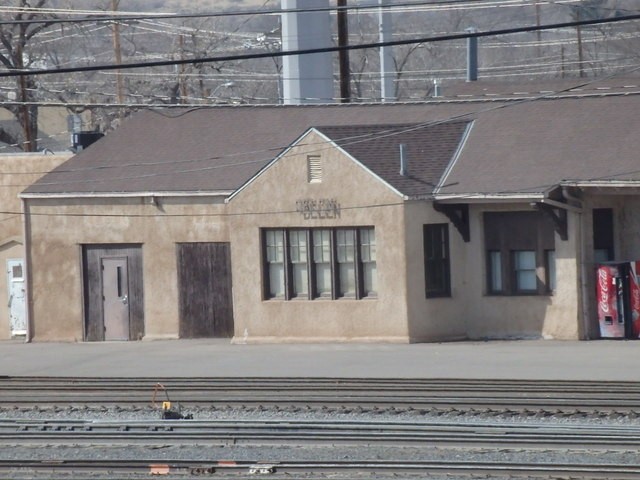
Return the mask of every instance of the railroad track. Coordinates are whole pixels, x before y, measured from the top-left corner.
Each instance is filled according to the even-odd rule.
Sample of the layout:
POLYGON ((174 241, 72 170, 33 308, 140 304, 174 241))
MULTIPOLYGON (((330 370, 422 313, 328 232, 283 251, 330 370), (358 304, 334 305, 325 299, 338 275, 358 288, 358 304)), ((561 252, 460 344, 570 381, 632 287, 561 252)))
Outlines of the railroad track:
POLYGON ((0 420, 0 444, 75 444, 105 445, 140 443, 147 445, 159 444, 214 445, 268 444, 291 445, 343 444, 423 445, 465 445, 519 448, 517 447, 608 448, 630 449, 640 447, 640 427, 583 425, 529 425, 518 423, 473 423, 424 423, 352 421, 279 421, 275 420, 249 421, 198 421, 194 420, 168 421, 64 421, 0 420))
POLYGON ((640 384, 621 382, 567 382, 383 379, 221 378, 130 378, 0 377, 0 478, 50 480, 73 478, 115 479, 146 478, 151 474, 173 479, 194 477, 245 478, 249 475, 264 475, 272 479, 346 479, 503 478, 640 479, 640 462, 634 461, 640 448, 640 422, 620 422, 640 417, 640 384), (164 400, 181 404, 186 411, 203 413, 202 417, 160 420, 158 406, 164 400), (479 418, 466 422, 469 412, 480 412, 479 418), (492 413, 507 416, 492 422, 492 413), (219 410, 229 415, 204 415, 219 410), (224 456, 236 461, 213 460, 224 456), (276 460, 268 463, 257 462, 265 458, 276 460), (349 414, 333 417, 333 412, 349 414), (558 421, 573 416, 570 422, 558 421))
POLYGON ((54 406, 60 407, 77 405, 96 406, 140 407, 149 405, 154 386, 159 383, 165 386, 172 400, 191 407, 272 408, 344 409, 421 410, 444 409, 531 412, 602 414, 615 413, 640 416, 640 384, 631 382, 537 381, 464 380, 360 379, 244 378, 240 379, 216 378, 108 378, 26 377, 0 377, 0 408, 22 408, 54 406))
POLYGON ((324 479, 329 478, 333 480, 363 478, 452 478, 503 478, 525 478, 618 479, 640 479, 640 468, 628 465, 576 464, 548 465, 500 462, 392 462, 388 461, 346 462, 231 462, 227 461, 197 462, 181 460, 173 460, 161 462, 147 460, 127 461, 104 461, 20 462, 0 460, 0 473, 9 474, 14 478, 47 478, 51 480, 91 474, 91 478, 147 478, 151 475, 160 475, 164 478, 206 477, 213 478, 245 478, 257 475, 265 476, 271 480, 296 478, 301 479, 324 479))

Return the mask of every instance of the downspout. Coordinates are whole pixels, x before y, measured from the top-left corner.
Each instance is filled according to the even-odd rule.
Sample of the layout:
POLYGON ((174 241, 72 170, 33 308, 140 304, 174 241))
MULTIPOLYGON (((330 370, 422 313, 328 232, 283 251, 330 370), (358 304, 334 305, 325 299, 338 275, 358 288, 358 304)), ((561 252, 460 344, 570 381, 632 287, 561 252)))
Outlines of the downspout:
POLYGON ((580 212, 575 212, 578 217, 578 233, 579 239, 578 243, 580 251, 579 253, 580 269, 580 277, 579 281, 582 310, 582 326, 584 339, 590 339, 589 312, 588 289, 586 265, 585 255, 586 247, 586 241, 584 233, 583 205, 582 200, 571 193, 568 187, 562 187, 562 195, 564 199, 570 202, 574 205, 580 207, 580 212))
POLYGON ((33 336, 32 313, 32 304, 31 285, 32 281, 31 276, 31 232, 29 210, 27 199, 22 198, 23 239, 23 243, 25 259, 25 273, 25 289, 26 307, 25 311, 26 319, 26 331, 25 343, 31 343, 33 336))

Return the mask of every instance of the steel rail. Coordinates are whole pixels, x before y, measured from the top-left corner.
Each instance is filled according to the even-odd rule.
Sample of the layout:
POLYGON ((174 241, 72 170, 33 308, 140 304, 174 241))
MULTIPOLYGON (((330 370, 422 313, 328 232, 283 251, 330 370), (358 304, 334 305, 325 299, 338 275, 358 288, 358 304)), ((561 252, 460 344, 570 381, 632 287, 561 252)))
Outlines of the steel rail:
POLYGON ((366 474, 376 474, 376 478, 394 477, 399 474, 489 475, 510 478, 514 475, 545 475, 549 478, 600 479, 615 479, 638 478, 640 474, 640 467, 630 465, 584 463, 586 464, 534 464, 511 462, 411 461, 413 462, 393 461, 279 462, 268 463, 262 462, 250 462, 218 461, 204 462, 188 460, 163 460, 111 461, 107 460, 63 461, 40 462, 0 460, 0 473, 13 473, 19 468, 23 474, 51 476, 52 472, 70 474, 91 472, 94 476, 103 473, 141 473, 161 475, 179 474, 204 475, 208 474, 216 477, 241 476, 258 473, 271 474, 270 478, 280 478, 288 474, 305 475, 299 478, 324 478, 324 475, 331 474, 331 478, 355 478, 348 476, 340 477, 335 474, 350 474, 357 473, 357 479, 366 474))
POLYGON ((241 386, 258 383, 265 386, 272 385, 286 386, 309 385, 317 386, 326 385, 332 386, 341 385, 368 388, 372 385, 397 387, 402 386, 409 386, 429 388, 442 387, 448 390, 457 387, 465 389, 473 388, 494 389, 501 386, 506 389, 517 388, 537 389, 542 386, 546 388, 558 388, 564 390, 570 387, 574 389, 582 388, 589 391, 595 388, 615 389, 626 388, 640 392, 640 382, 618 381, 542 380, 513 379, 509 380, 499 379, 461 379, 379 378, 299 377, 173 377, 75 377, 53 376, 40 377, 36 376, 0 376, 0 382, 4 384, 18 383, 25 386, 50 384, 56 386, 61 384, 82 386, 94 384, 98 385, 109 384, 115 386, 127 384, 137 385, 160 381, 173 383, 177 385, 187 385, 207 383, 213 386, 220 385, 230 386, 237 385, 241 386))
POLYGON ((149 403, 153 386, 159 382, 168 387, 172 400, 193 405, 294 406, 298 405, 313 406, 381 407, 386 408, 397 406, 407 409, 434 408, 500 408, 558 410, 562 411, 580 409, 595 412, 607 411, 640 412, 640 384, 629 382, 566 382, 425 380, 343 379, 236 379, 170 378, 160 379, 138 378, 105 379, 91 378, 73 378, 5 377, 0 379, 0 407, 47 405, 144 405, 149 403))
POLYGON ((423 424, 361 421, 357 422, 275 421, 167 421, 159 422, 137 421, 49 421, 1 420, 0 425, 0 444, 55 443, 87 443, 94 444, 135 442, 147 444, 154 444, 167 442, 189 444, 199 443, 248 444, 297 444, 348 443, 352 444, 367 443, 402 445, 433 443, 444 444, 529 446, 596 447, 614 447, 627 448, 640 446, 640 427, 618 426, 601 427, 589 425, 533 425, 494 423, 427 423, 423 424))

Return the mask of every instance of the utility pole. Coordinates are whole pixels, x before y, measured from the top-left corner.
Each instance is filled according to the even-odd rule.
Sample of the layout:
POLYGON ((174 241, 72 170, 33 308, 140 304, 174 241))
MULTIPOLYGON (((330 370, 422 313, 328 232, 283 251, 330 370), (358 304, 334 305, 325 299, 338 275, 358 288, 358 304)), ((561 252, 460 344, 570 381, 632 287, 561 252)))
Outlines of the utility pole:
MULTIPOLYGON (((29 152, 35 151, 35 144, 33 140, 33 135, 31 127, 31 115, 30 108, 28 104, 28 97, 26 83, 26 77, 24 74, 19 76, 19 100, 21 104, 22 118, 22 124, 24 140, 24 151, 29 152)), ((20 38, 17 46, 16 59, 16 68, 19 70, 24 70, 23 47, 23 39, 20 38)))
MULTIPOLYGON (((349 53, 347 49, 340 49, 339 52, 340 78, 340 98, 342 103, 348 103, 351 101, 350 82, 350 76, 349 53)), ((348 21, 347 0, 338 0, 337 3, 338 9, 337 13, 338 29, 338 47, 344 47, 348 46, 348 21)))
MULTIPOLYGON (((113 26, 113 42, 115 61, 116 65, 122 65, 122 58, 120 40, 120 23, 115 19, 113 26)), ((117 103, 121 105, 124 103, 123 96, 123 79, 119 68, 116 72, 116 93, 117 103)), ((112 0, 112 8, 115 17, 117 11, 118 11, 120 0, 112 0)), ((122 109, 119 109, 120 115, 122 118, 122 109)))
MULTIPOLYGON (((186 103, 187 91, 187 87, 185 75, 185 64, 181 63, 179 67, 179 74, 178 79, 179 85, 180 99, 179 103, 186 103)), ((184 34, 180 34, 179 39, 179 43, 180 59, 184 61, 184 34)))
MULTIPOLYGON (((579 70, 579 75, 581 78, 585 76, 584 68, 583 59, 584 61, 583 54, 583 50, 581 29, 581 25, 576 25, 577 35, 578 58, 579 70)), ((576 12, 576 21, 579 22, 581 21, 581 12, 579 6, 576 12)))
MULTIPOLYGON (((540 5, 538 1, 537 0, 535 4, 536 26, 540 27, 541 23, 540 14, 540 5)), ((541 55, 541 30, 537 30, 536 32, 537 40, 537 56, 540 57, 541 55)))

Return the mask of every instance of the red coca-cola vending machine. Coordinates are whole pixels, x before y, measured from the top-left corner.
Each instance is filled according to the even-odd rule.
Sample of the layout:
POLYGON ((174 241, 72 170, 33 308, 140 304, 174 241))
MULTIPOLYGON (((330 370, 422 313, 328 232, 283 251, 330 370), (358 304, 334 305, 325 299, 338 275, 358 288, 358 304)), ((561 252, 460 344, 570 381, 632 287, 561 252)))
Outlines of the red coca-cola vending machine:
POLYGON ((602 338, 640 338, 640 286, 638 276, 640 272, 640 260, 630 262, 614 262, 601 264, 597 270, 597 299, 600 334, 602 338))

